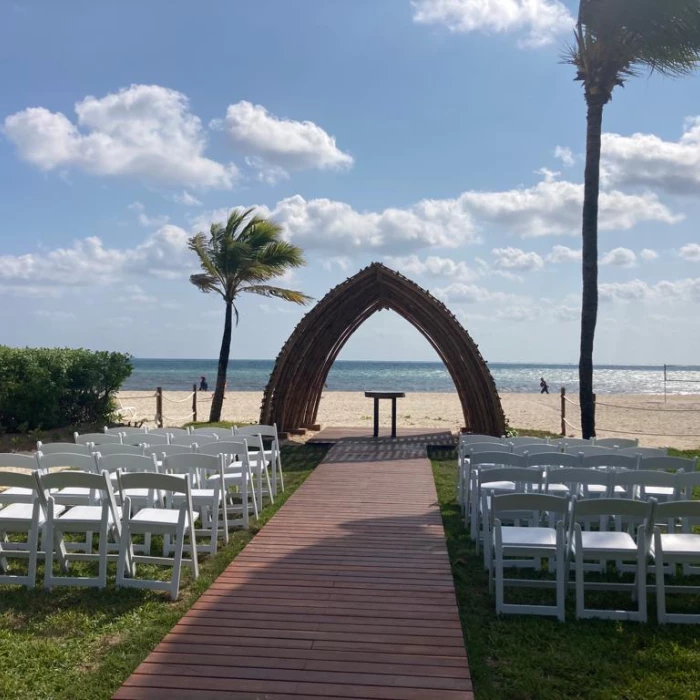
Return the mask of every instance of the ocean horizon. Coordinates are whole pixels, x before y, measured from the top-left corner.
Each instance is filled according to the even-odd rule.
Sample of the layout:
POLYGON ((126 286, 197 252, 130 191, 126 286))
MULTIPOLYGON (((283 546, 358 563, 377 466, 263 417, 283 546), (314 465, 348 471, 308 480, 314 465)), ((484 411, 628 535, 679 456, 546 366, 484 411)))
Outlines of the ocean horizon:
MULTIPOLYGON (((353 392, 371 390, 450 393, 456 390, 442 362, 418 361, 359 361, 339 360, 334 363, 327 380, 327 390, 353 392)), ((159 386, 168 391, 187 391, 205 375, 212 390, 219 362, 215 359, 179 359, 133 358, 133 372, 123 385, 123 390, 153 390, 159 386)), ((576 364, 519 363, 494 363, 488 365, 499 391, 507 393, 540 393, 540 378, 544 377, 549 386, 550 393, 555 393, 564 385, 569 392, 578 392, 578 368, 576 364)), ((660 365, 596 365, 594 372, 594 389, 597 393, 664 394, 664 368, 660 365)), ((265 388, 274 365, 274 360, 230 360, 228 372, 228 387, 230 391, 261 391, 265 388)), ((687 394, 700 393, 700 366, 690 365, 668 367, 666 389, 667 394, 687 394)))

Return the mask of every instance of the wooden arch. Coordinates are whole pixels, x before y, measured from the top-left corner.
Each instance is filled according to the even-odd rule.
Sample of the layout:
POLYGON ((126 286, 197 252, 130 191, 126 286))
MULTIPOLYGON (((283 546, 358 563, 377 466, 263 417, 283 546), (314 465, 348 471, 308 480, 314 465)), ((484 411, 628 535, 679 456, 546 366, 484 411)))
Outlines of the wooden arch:
POLYGON ((279 431, 287 432, 315 426, 322 392, 330 369, 344 345, 357 328, 379 309, 391 309, 415 326, 431 344, 446 367, 456 387, 463 410, 465 426, 468 431, 501 436, 505 431, 505 418, 492 376, 474 341, 445 305, 409 279, 379 263, 373 263, 331 290, 299 323, 278 356, 263 397, 260 420, 262 424, 277 424, 279 431))

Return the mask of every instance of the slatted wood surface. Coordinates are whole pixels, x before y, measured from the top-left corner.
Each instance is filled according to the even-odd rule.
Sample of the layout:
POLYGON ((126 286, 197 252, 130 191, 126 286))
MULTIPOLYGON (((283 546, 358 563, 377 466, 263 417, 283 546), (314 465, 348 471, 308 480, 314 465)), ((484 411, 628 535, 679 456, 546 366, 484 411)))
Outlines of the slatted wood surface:
POLYGON ((320 444, 327 445, 342 441, 354 440, 360 440, 371 443, 390 443, 394 442, 407 443, 416 443, 435 446, 454 446, 456 442, 455 436, 449 431, 444 430, 409 427, 398 427, 396 440, 390 439, 390 426, 380 426, 379 438, 373 438, 372 427, 338 427, 330 426, 324 428, 307 440, 307 444, 320 444))
POLYGON ((465 700, 474 698, 430 463, 425 456, 372 462, 372 453, 363 452, 365 462, 335 462, 332 448, 328 457, 298 490, 137 669, 113 698, 121 700, 169 699, 294 700, 313 698, 424 700, 465 700))

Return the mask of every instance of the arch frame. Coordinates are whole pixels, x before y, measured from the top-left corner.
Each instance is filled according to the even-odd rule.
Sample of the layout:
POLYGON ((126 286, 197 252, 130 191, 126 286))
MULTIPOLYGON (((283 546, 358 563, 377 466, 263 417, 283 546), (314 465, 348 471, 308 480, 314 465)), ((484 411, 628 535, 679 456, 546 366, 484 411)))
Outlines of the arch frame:
POLYGON ((463 430, 499 436, 505 434, 506 422, 493 378, 476 344, 466 330, 444 304, 408 278, 376 261, 332 289, 304 316, 280 351, 263 396, 260 418, 261 424, 276 424, 281 432, 296 432, 315 427, 322 393, 329 371, 345 344, 359 326, 379 310, 390 309, 412 324, 429 342, 444 364, 454 383, 459 397, 464 417, 463 430))

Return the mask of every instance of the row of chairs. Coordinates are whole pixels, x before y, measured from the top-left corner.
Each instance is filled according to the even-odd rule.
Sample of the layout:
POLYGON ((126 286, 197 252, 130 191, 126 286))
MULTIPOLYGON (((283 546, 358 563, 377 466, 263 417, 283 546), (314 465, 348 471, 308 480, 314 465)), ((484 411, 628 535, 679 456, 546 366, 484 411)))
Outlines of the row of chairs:
POLYGON ((675 622, 700 623, 700 613, 668 613, 666 603, 666 592, 698 594, 700 585, 666 585, 665 576, 675 576, 677 564, 683 565, 685 574, 700 574, 700 534, 692 533, 692 525, 700 520, 700 500, 684 500, 661 503, 620 498, 580 499, 539 493, 513 493, 493 496, 485 536, 486 554, 490 590, 495 592, 497 613, 554 615, 562 622, 565 618, 565 598, 570 582, 569 569, 573 562, 577 619, 590 617, 647 622, 647 588, 656 590, 658 623, 675 622), (603 609, 586 607, 585 589, 629 591, 637 606, 633 609, 603 609), (555 587, 557 602, 553 605, 505 603, 505 587, 555 587), (634 581, 586 580, 586 571, 604 572, 606 561, 618 561, 618 570, 633 571, 634 581), (505 569, 540 568, 542 558, 548 561, 548 570, 555 574, 554 581, 540 578, 506 578, 505 569), (654 587, 647 584, 647 573, 654 574, 654 587), (623 570, 620 564, 627 561, 627 568, 623 570))

